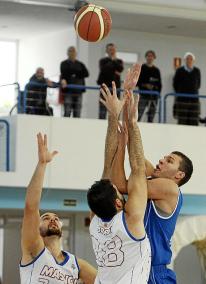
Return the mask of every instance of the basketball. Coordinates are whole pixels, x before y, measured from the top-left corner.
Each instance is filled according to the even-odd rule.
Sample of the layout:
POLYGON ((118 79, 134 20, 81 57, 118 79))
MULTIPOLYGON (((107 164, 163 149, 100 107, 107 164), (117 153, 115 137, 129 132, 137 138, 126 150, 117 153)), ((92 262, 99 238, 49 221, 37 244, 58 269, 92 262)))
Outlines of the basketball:
POLYGON ((74 23, 75 29, 78 35, 78 36, 87 41, 92 42, 96 42, 100 41, 108 35, 110 31, 112 23, 112 20, 110 14, 108 10, 102 7, 91 4, 88 5, 83 7, 76 13, 74 20, 74 23))

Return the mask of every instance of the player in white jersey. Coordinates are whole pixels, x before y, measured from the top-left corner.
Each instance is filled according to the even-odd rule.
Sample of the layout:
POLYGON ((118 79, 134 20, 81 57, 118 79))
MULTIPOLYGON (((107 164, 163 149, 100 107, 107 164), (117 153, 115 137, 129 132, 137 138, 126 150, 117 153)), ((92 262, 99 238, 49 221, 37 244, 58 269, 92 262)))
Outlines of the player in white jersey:
MULTIPOLYGON (((147 202, 147 187, 145 171, 144 154, 139 129, 137 123, 137 104, 130 89, 121 101, 117 97, 115 84, 113 82, 113 93, 112 95, 105 84, 101 90, 104 100, 100 101, 105 105, 109 113, 108 126, 105 149, 105 158, 103 175, 101 180, 92 185, 87 194, 88 203, 92 212, 92 218, 90 226, 90 233, 98 267, 98 272, 95 284, 146 284, 149 277, 151 262, 151 251, 149 241, 146 235, 143 221, 147 202), (127 131, 126 126, 122 127, 118 122, 119 115, 126 100, 128 104, 129 114, 128 136, 129 134, 129 157, 131 169, 131 173, 128 183, 128 199, 125 203, 123 196, 114 185, 110 182, 112 162, 117 149, 118 141, 118 135, 124 135, 127 131), (118 124, 122 133, 118 133, 118 124)), ((127 80, 137 81, 141 70, 141 66, 137 64, 133 68, 128 75, 127 80)))
POLYGON ((79 279, 83 280, 85 284, 93 284, 96 276, 96 270, 84 260, 78 259, 73 255, 61 249, 62 224, 57 215, 53 213, 47 212, 40 217, 39 208, 45 171, 47 163, 49 163, 57 153, 56 151, 50 153, 47 148, 47 136, 42 137, 40 133, 37 135, 38 143, 38 148, 39 160, 35 171, 26 192, 26 196, 22 229, 21 245, 22 249, 22 258, 20 264, 20 268, 21 284, 36 284, 40 283, 45 284, 77 284, 79 279))

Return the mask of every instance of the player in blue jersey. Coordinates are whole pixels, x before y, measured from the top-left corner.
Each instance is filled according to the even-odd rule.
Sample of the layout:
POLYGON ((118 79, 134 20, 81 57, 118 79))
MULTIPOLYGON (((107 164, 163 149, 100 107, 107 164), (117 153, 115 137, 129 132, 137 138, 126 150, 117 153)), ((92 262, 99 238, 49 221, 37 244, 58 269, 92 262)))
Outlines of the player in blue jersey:
MULTIPOLYGON (((175 151, 159 160, 158 166, 154 167, 149 161, 145 160, 146 172, 148 179, 148 202, 145 217, 145 227, 150 241, 152 252, 152 265, 150 275, 149 284, 170 284, 177 283, 175 273, 166 266, 170 264, 172 255, 171 247, 171 239, 174 232, 177 220, 182 204, 182 195, 179 187, 189 181, 193 171, 193 166, 191 160, 181 152, 175 151)), ((118 188, 121 193, 127 193, 127 182, 124 169, 124 162, 127 137, 125 137, 126 133, 122 131, 115 158, 113 162, 112 181, 118 188)), ((126 108, 125 109, 125 118, 127 117, 126 108)))
MULTIPOLYGON (((182 195, 179 187, 187 182, 191 177, 193 169, 192 163, 189 158, 184 155, 183 153, 175 151, 161 159, 155 169, 147 160, 146 163, 147 173, 149 177, 148 180, 148 202, 145 217, 145 227, 150 241, 152 252, 152 263, 149 284, 171 284, 176 283, 176 276, 174 272, 166 267, 170 264, 172 255, 171 247, 171 239, 174 232, 177 220, 182 204, 182 195)), ((124 182, 123 181, 125 176, 123 168, 123 158, 124 154, 120 152, 120 145, 113 166, 115 168, 113 171, 113 182, 118 188, 120 192, 125 193, 127 192, 126 178, 124 182)))

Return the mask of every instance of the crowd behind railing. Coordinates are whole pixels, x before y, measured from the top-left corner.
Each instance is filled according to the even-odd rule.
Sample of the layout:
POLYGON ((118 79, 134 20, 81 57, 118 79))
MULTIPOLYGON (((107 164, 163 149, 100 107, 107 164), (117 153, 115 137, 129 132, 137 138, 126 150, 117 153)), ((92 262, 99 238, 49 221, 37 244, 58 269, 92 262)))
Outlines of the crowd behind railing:
MULTIPOLYGON (((68 58, 60 63, 60 79, 58 83, 45 78, 43 68, 39 67, 30 79, 23 92, 20 92, 18 103, 18 111, 29 114, 38 115, 53 115, 53 111, 52 106, 48 104, 47 95, 48 88, 58 88, 58 101, 62 106, 64 117, 73 117, 77 118, 81 117, 83 93, 88 90, 97 90, 98 96, 101 96, 99 89, 104 82, 108 87, 112 87, 112 81, 114 81, 118 90, 117 95, 121 97, 121 74, 124 69, 124 64, 123 60, 117 58, 117 53, 116 46, 112 43, 106 45, 107 56, 99 60, 99 73, 97 77, 97 86, 85 86, 85 78, 89 77, 89 72, 84 64, 77 59, 77 52, 75 47, 69 47, 67 52, 68 58)), ((199 68, 194 66, 195 56, 190 52, 185 53, 183 66, 177 62, 176 69, 173 80, 173 84, 174 92, 165 95, 161 95, 162 86, 161 73, 159 69, 154 63, 157 54, 152 50, 148 50, 145 54, 146 61, 142 66, 140 77, 138 81, 136 91, 140 93, 139 112, 138 120, 142 122, 143 116, 150 123, 154 122, 155 115, 158 114, 157 122, 168 122, 168 103, 171 96, 174 100, 170 102, 170 108, 173 103, 172 110, 172 117, 176 120, 178 124, 193 125, 197 125, 200 123, 206 123, 206 119, 201 117, 200 108, 201 104, 201 100, 206 98, 206 96, 199 95, 199 90, 201 82, 201 74, 199 68)), ((103 104, 98 104, 98 115, 99 119, 106 119, 106 110, 103 104)))

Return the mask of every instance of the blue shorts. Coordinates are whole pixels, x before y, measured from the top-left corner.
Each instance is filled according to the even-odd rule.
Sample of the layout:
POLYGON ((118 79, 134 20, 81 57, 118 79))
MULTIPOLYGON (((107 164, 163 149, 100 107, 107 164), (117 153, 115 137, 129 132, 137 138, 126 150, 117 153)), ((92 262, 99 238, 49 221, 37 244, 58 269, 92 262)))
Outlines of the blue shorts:
POLYGON ((166 268, 168 267, 164 265, 161 265, 157 266, 151 266, 150 276, 149 279, 148 284, 177 284, 176 277, 175 273, 170 269, 166 268))

